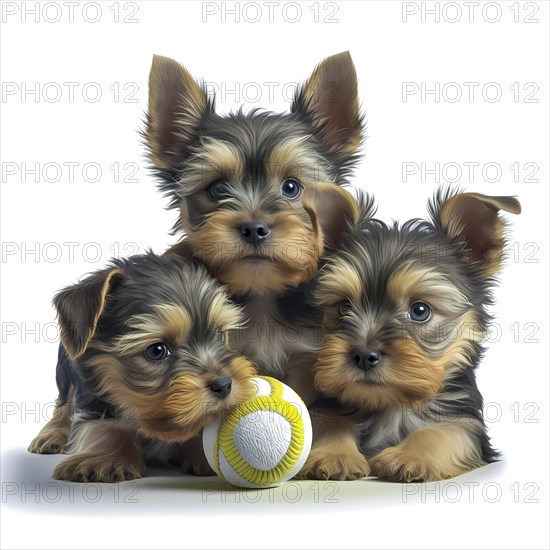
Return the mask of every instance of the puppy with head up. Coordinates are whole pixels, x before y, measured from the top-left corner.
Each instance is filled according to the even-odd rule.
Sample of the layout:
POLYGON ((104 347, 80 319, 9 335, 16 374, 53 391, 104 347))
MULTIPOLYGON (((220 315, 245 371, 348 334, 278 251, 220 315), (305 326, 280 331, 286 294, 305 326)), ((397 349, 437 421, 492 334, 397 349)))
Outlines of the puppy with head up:
POLYGON ((324 309, 324 344, 316 364, 315 383, 320 392, 336 400, 320 399, 316 405, 313 450, 300 476, 311 478, 355 479, 371 474, 381 478, 405 482, 439 480, 459 475, 496 460, 498 454, 490 444, 482 414, 483 400, 476 384, 474 371, 483 355, 483 342, 491 317, 486 309, 493 303, 492 290, 500 267, 506 242, 506 223, 499 212, 520 213, 519 201, 511 197, 491 197, 473 193, 457 193, 446 190, 439 192, 430 204, 431 221, 415 220, 389 226, 373 218, 372 201, 364 196, 362 221, 349 231, 340 248, 321 272, 316 293, 318 302, 324 309))
POLYGON ((170 251, 199 259, 216 278, 227 285, 235 300, 242 305, 249 321, 246 330, 231 335, 232 345, 252 358, 262 374, 278 377, 293 386, 307 402, 313 397, 312 368, 320 344, 318 311, 307 302, 310 282, 317 272, 323 255, 337 247, 346 219, 357 217, 357 205, 352 196, 342 188, 358 158, 358 150, 362 140, 362 119, 359 107, 355 68, 348 52, 326 58, 297 91, 289 113, 283 114, 254 110, 246 114, 241 110, 225 117, 215 113, 214 101, 181 64, 167 58, 154 56, 149 83, 149 105, 144 135, 149 151, 149 157, 162 190, 170 199, 170 206, 180 212, 174 230, 186 236, 170 251))
POLYGON ((28 450, 37 453, 68 453, 68 458, 55 467, 54 478, 72 481, 116 482, 141 477, 148 462, 170 463, 192 473, 212 473, 203 455, 199 436, 204 426, 254 395, 253 377, 256 371, 248 360, 228 348, 228 332, 242 324, 242 311, 230 302, 224 289, 197 263, 172 254, 160 256, 149 253, 111 262, 110 266, 61 291, 54 299, 61 331, 61 342, 57 372, 59 395, 52 419, 32 442, 28 450))

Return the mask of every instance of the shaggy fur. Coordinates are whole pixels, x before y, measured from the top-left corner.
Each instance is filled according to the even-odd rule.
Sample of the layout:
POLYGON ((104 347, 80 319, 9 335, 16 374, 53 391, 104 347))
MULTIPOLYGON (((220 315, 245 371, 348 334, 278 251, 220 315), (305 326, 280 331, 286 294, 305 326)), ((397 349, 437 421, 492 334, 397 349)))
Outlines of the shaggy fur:
POLYGON ((111 482, 140 477, 147 462, 156 461, 181 465, 186 472, 211 473, 204 456, 197 455, 195 440, 205 425, 243 402, 255 393, 251 379, 256 373, 251 363, 228 348, 226 335, 243 323, 240 309, 231 303, 222 287, 196 262, 173 255, 157 256, 150 253, 123 260, 114 260, 109 267, 60 292, 54 299, 61 331, 61 342, 57 374, 59 396, 53 417, 31 444, 28 450, 38 453, 66 453, 70 456, 55 468, 54 478, 74 481, 96 481, 111 482))
POLYGON ((318 271, 323 255, 337 247, 346 220, 356 220, 357 206, 351 195, 339 186, 345 184, 357 160, 363 127, 357 94, 357 78, 350 55, 346 52, 324 59, 297 92, 288 114, 279 114, 257 110, 220 116, 215 112, 213 100, 182 65, 171 59, 155 56, 149 78, 149 105, 144 133, 150 161, 162 191, 179 214, 174 229, 186 236, 170 252, 199 259, 216 278, 227 285, 235 300, 244 308, 248 321, 247 329, 231 337, 232 345, 253 359, 261 373, 284 379, 309 402, 314 396, 311 370, 321 343, 319 336, 320 315, 316 308, 307 304, 311 281, 318 271), (250 239, 250 226, 263 233, 256 239, 250 239), (290 185, 297 193, 291 196, 284 187, 290 185))
POLYGON ((363 199, 363 221, 351 228, 341 247, 321 272, 316 293, 317 301, 324 309, 324 343, 315 368, 315 384, 320 391, 336 401, 320 400, 314 409, 317 426, 313 452, 301 473, 302 477, 351 479, 372 473, 382 478, 407 482, 436 480, 455 476, 496 460, 498 454, 490 445, 482 415, 482 398, 476 384, 474 371, 484 353, 482 344, 490 318, 487 308, 492 302, 493 277, 501 263, 505 241, 505 223, 499 214, 501 210, 519 215, 520 204, 513 197, 489 197, 472 193, 457 193, 446 190, 439 192, 429 206, 431 221, 415 220, 389 226, 372 218, 372 201, 363 199), (356 428, 348 429, 346 443, 342 443, 342 431, 331 430, 337 423, 330 417, 339 413, 356 428), (358 460, 359 451, 365 458, 358 460))

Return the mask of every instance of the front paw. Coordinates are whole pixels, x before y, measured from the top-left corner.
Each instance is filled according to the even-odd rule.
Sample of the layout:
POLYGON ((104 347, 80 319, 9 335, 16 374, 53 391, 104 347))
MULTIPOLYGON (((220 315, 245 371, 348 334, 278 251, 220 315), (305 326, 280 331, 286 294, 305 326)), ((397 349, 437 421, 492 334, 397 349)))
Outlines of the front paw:
POLYGON ((362 454, 357 451, 346 454, 342 452, 336 452, 334 448, 324 447, 319 447, 312 450, 304 466, 296 477, 303 479, 338 480, 354 480, 369 476, 370 472, 369 464, 362 454))
POLYGON ((409 451, 403 448, 398 446, 388 448, 369 460, 371 468, 372 474, 382 479, 393 481, 409 483, 412 482, 425 482, 436 481, 453 477, 462 472, 445 472, 437 462, 431 459, 409 451))
POLYGON ((67 430, 60 430, 58 431, 54 431, 44 434, 40 433, 36 436, 28 447, 28 451, 32 453, 43 454, 56 454, 63 453, 67 442, 67 430))
POLYGON ((143 464, 129 464, 118 458, 84 455, 76 455, 59 464, 54 470, 53 477, 54 479, 78 482, 100 482, 109 483, 133 480, 141 477, 144 472, 145 468, 143 464))

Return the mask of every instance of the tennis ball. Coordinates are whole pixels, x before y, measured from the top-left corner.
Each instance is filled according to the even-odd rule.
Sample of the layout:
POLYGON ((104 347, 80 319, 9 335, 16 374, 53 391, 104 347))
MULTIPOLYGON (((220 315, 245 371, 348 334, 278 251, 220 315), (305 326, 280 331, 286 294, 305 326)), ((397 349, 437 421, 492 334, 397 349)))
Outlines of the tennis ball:
POLYGON ((247 488, 263 488, 272 487, 295 476, 304 464, 310 452, 312 440, 312 429, 310 417, 306 406, 296 392, 276 379, 268 377, 257 377, 253 379, 257 387, 256 396, 239 406, 226 416, 213 422, 203 430, 203 446, 208 462, 218 475, 235 486, 247 488))

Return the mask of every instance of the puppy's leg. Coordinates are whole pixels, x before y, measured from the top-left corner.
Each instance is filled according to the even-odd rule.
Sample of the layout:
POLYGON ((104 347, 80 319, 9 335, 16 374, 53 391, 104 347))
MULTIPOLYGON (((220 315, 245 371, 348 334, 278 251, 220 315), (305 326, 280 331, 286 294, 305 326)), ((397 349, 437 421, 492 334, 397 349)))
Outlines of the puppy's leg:
POLYGON ((314 440, 311 452, 304 466, 297 477, 301 478, 314 479, 352 480, 368 476, 370 472, 369 464, 358 448, 358 429, 352 422, 342 417, 324 415, 312 416, 314 440))
POLYGON ((71 456, 57 466, 52 476, 56 479, 81 482, 117 482, 139 478, 145 471, 141 449, 135 428, 121 421, 107 420, 81 420, 74 425, 68 445, 66 450, 71 456))
POLYGON ((68 400, 61 404, 61 399, 57 399, 52 418, 41 430, 28 447, 28 451, 32 453, 45 454, 52 454, 63 453, 67 442, 73 410, 73 398, 71 393, 68 400))
POLYGON ((487 437, 483 425, 477 421, 466 419, 451 423, 444 423, 421 429, 408 435, 400 444, 387 448, 369 460, 373 475, 386 479, 403 482, 425 482, 446 479, 468 472, 485 464, 482 458, 481 440, 487 437))
POLYGON ((43 454, 54 454, 64 452, 67 441, 72 420, 77 379, 72 363, 61 344, 58 350, 58 359, 56 369, 56 381, 59 394, 53 413, 52 419, 41 430, 28 447, 28 452, 43 454))

